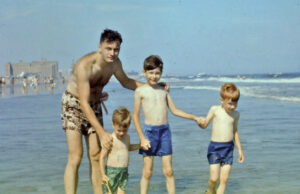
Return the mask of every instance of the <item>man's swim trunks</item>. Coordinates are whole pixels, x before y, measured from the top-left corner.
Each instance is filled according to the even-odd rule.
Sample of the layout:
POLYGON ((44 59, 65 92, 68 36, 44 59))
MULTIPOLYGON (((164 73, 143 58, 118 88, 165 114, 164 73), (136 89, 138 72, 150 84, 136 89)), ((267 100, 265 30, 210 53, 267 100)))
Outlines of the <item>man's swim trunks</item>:
POLYGON ((114 193, 116 192, 118 187, 122 190, 125 191, 126 191, 127 186, 128 182, 128 167, 114 167, 106 166, 105 169, 106 175, 109 179, 109 186, 113 194, 114 193))
POLYGON ((171 155, 172 153, 172 147, 171 132, 169 128, 169 124, 166 124, 158 126, 145 125, 144 136, 150 141, 151 149, 150 147, 148 151, 140 149, 139 153, 145 156, 162 156, 171 155))
MULTIPOLYGON (((67 91, 63 94, 62 99, 62 113, 61 111, 62 126, 64 130, 74 130, 84 135, 86 135, 97 132, 92 127, 88 120, 80 108, 80 103, 79 99, 67 91)), ((101 101, 94 103, 90 103, 90 105, 94 112, 99 122, 103 125, 102 111, 101 106, 101 101)))
POLYGON ((227 142, 215 142, 211 141, 208 148, 207 155, 208 160, 209 164, 222 164, 220 165, 228 164, 232 165, 233 161, 233 157, 234 145, 233 141, 227 142))

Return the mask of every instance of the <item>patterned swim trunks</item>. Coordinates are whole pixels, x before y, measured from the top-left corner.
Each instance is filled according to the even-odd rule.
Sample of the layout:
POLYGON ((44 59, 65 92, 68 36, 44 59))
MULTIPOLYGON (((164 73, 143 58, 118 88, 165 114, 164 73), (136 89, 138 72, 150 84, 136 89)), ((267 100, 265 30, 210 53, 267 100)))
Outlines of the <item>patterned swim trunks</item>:
MULTIPOLYGON (((61 111, 62 126, 63 130, 74 130, 86 136, 86 135, 97 132, 92 127, 88 120, 82 111, 80 107, 80 102, 78 98, 74 96, 69 92, 67 91, 66 90, 62 97, 62 113, 61 111)), ((103 125, 103 121, 101 105, 101 101, 94 103, 90 103, 90 105, 94 112, 99 122, 103 125)))
POLYGON ((106 174, 109 179, 109 186, 113 194, 114 193, 115 193, 119 187, 121 190, 126 191, 126 190, 128 183, 128 167, 116 167, 106 166, 105 168, 106 174))

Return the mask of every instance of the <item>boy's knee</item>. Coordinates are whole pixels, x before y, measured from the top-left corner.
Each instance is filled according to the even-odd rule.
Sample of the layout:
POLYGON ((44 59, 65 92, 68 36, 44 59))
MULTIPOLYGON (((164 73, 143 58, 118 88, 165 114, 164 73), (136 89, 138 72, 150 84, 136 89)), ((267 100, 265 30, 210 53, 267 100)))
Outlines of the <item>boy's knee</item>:
POLYGON ((218 177, 210 177, 209 182, 213 183, 211 184, 216 184, 218 180, 218 177))
POLYGON ((173 172, 172 168, 168 168, 163 170, 165 177, 172 177, 173 176, 173 172))
POLYGON ((220 179, 220 183, 225 184, 227 184, 228 180, 228 177, 221 177, 220 179))
POLYGON ((153 174, 152 170, 145 170, 144 168, 143 173, 143 177, 146 179, 150 179, 152 176, 152 172, 153 174))

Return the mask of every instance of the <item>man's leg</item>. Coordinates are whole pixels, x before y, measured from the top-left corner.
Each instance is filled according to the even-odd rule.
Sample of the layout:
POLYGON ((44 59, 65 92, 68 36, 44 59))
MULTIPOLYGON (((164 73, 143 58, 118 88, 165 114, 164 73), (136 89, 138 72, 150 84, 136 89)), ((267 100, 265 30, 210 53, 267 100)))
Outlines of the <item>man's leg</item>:
POLYGON ((86 142, 88 151, 88 156, 90 163, 90 175, 93 187, 94 193, 95 194, 102 194, 103 192, 101 177, 100 170, 100 163, 99 165, 100 153, 101 149, 100 148, 100 143, 97 135, 95 134, 97 133, 91 133, 93 134, 89 134, 86 138, 86 142))
POLYGON ((219 175, 220 164, 211 164, 210 167, 210 178, 208 182, 208 188, 207 193, 209 194, 213 194, 215 193, 215 189, 217 181, 218 181, 219 175))
POLYGON ((118 187, 117 192, 117 194, 125 194, 126 192, 118 187))
POLYGON ((226 189, 227 181, 228 183, 229 176, 231 169, 232 165, 227 164, 222 166, 221 165, 220 174, 220 182, 217 190, 217 194, 224 194, 226 189))
POLYGON ((68 161, 65 170, 64 177, 65 193, 68 194, 75 194, 77 189, 78 179, 78 171, 82 157, 83 151, 82 139, 82 135, 78 132, 74 130, 66 130, 66 136, 68 147, 68 161))
POLYGON ((148 193, 150 180, 152 176, 153 166, 153 161, 154 157, 152 156, 143 156, 144 164, 143 172, 140 184, 140 194, 146 194, 148 193))
POLYGON ((162 162, 163 172, 166 178, 166 184, 167 190, 169 194, 175 194, 176 192, 175 180, 174 178, 172 166, 172 155, 168 155, 166 156, 162 156, 162 162))

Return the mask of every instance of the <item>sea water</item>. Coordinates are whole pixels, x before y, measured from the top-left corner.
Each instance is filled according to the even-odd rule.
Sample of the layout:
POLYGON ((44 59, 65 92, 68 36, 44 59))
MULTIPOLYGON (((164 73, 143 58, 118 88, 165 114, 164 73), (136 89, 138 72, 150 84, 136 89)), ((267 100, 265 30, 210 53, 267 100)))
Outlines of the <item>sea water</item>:
MULTIPOLYGON (((300 74, 257 74, 255 75, 247 75, 245 79, 239 79, 234 75, 226 76, 204 75, 198 76, 166 77, 161 79, 170 85, 170 94, 176 106, 184 111, 205 117, 211 105, 219 105, 219 89, 224 82, 234 82, 241 89, 241 96, 237 110, 241 113, 238 128, 245 157, 245 161, 241 164, 237 162, 238 156, 237 150, 234 151, 234 161, 227 187, 227 194, 289 194, 300 193, 299 181, 300 177, 300 131, 300 74)), ((25 94, 21 86, 8 86, 1 88, 0 109, 0 193, 6 194, 29 193, 64 193, 63 178, 64 170, 67 160, 67 146, 64 132, 61 128, 60 111, 60 102, 65 86, 57 84, 53 91, 46 86, 41 86, 37 92, 31 87, 25 94)), ((169 113, 169 119, 173 142, 173 164, 177 193, 189 194, 202 193, 206 190, 209 176, 209 167, 206 157, 207 147, 210 140, 211 126, 204 130, 198 127, 194 121, 176 117, 169 113)), ((109 111, 104 117, 104 128, 112 133, 111 118, 113 110, 121 106, 125 106, 133 112, 133 91, 124 89, 117 83, 111 82, 104 88, 109 94, 109 100, 105 103, 109 111)), ((139 194, 139 183, 143 166, 142 157, 134 150, 130 155, 129 180, 127 193, 139 194)), ((167 193, 160 158, 155 158, 153 175, 150 184, 150 194, 167 193)), ((78 194, 94 193, 89 178, 89 165, 85 151, 79 171, 78 194)), ((129 128, 132 143, 139 143, 138 137, 133 124, 129 128)))

